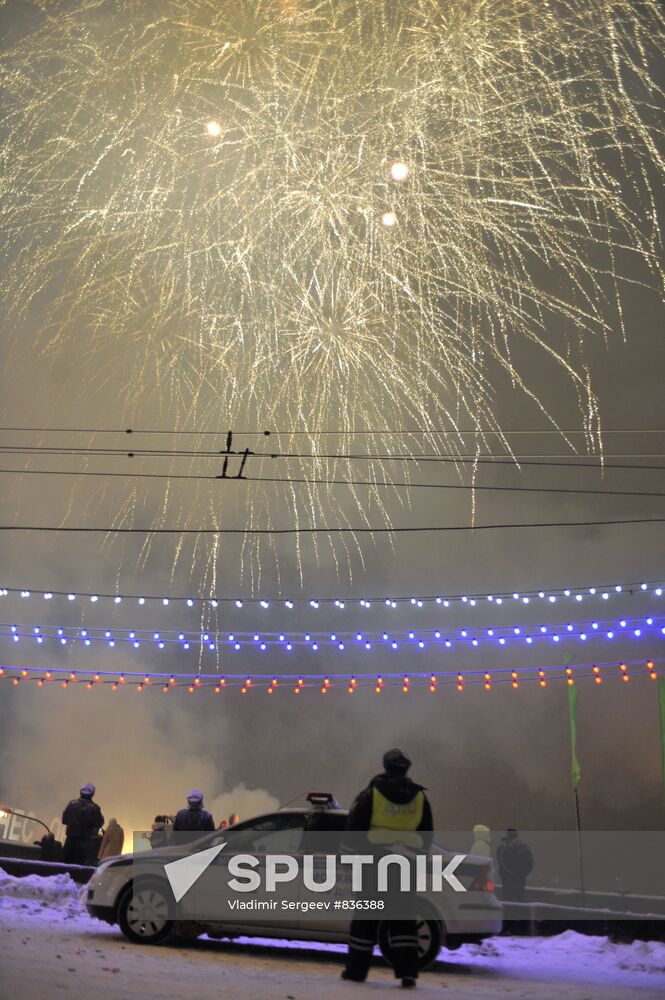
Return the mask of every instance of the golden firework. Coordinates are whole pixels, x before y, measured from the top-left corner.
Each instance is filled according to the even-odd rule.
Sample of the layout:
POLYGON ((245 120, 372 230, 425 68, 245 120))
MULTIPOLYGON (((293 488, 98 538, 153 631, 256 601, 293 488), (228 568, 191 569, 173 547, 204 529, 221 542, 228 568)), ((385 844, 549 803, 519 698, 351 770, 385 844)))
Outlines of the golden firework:
MULTIPOLYGON (((15 336, 12 362, 20 366, 25 353, 77 357, 76 397, 98 401, 111 387, 116 424, 153 424, 203 431, 278 426, 305 436, 279 439, 282 450, 321 452, 320 430, 339 430, 328 449, 346 450, 351 432, 386 427, 402 435, 372 438, 373 450, 455 455, 501 439, 491 400, 498 371, 533 398, 522 362, 522 345, 537 345, 545 362, 575 385, 588 449, 599 446, 598 410, 584 353, 588 339, 622 334, 621 277, 659 280, 660 232, 654 206, 659 171, 658 90, 650 69, 662 46, 663 14, 657 2, 621 0, 409 0, 171 0, 142 4, 127 0, 53 0, 37 4, 5 54, 1 75, 5 99, 3 214, 5 316, 15 336), (462 426, 475 430, 475 442, 452 433, 462 426)), ((130 494, 118 518, 126 525, 144 517, 178 526, 227 523, 237 504, 248 527, 279 524, 284 509, 296 525, 347 524, 367 505, 367 492, 349 504, 322 490, 285 487, 281 502, 257 488, 241 501, 190 483, 186 500, 171 486, 157 514, 130 494)), ((285 461, 279 474, 351 477, 346 460, 285 461)), ((395 464, 376 463, 369 476, 405 476, 395 464)), ((377 489, 369 499, 388 517, 377 489)), ((254 459, 254 474, 273 467, 254 459)))

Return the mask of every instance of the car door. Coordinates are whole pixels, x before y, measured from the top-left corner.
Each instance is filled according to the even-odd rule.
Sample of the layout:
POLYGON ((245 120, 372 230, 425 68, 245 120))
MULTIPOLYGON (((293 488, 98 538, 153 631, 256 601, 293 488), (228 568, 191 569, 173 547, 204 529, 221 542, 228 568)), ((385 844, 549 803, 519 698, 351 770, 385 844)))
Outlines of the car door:
MULTIPOLYGON (((219 842, 226 841, 226 845, 210 866, 210 877, 204 877, 194 886, 197 919, 212 923, 219 922, 228 924, 231 919, 249 935, 281 927, 286 931, 295 929, 298 925, 298 911, 294 908, 292 916, 281 908, 281 899, 296 900, 300 899, 299 879, 282 887, 273 895, 278 904, 276 910, 236 910, 232 919, 226 909, 220 922, 219 892, 220 878, 226 883, 229 879, 228 868, 229 858, 238 853, 255 855, 260 865, 254 870, 261 876, 261 885, 265 885, 265 854, 297 854, 300 845, 305 819, 305 813, 285 813, 270 814, 239 825, 227 831, 220 831, 219 842)), ((270 898, 261 890, 257 893, 228 893, 230 898, 246 901, 257 898, 264 900, 270 898)))
MULTIPOLYGON (((301 853, 313 853, 313 870, 315 881, 320 882, 324 880, 326 872, 325 857, 318 853, 316 845, 324 844, 326 852, 339 854, 342 835, 346 827, 347 813, 339 811, 324 811, 310 814, 306 817, 304 835, 302 839, 301 853), (323 841, 317 837, 318 833, 327 835, 323 841)), ((300 925, 303 930, 318 934, 330 934, 334 937, 347 932, 351 917, 347 910, 341 913, 332 909, 308 914, 300 914, 300 925)), ((327 894, 322 899, 331 899, 331 895, 327 894)))

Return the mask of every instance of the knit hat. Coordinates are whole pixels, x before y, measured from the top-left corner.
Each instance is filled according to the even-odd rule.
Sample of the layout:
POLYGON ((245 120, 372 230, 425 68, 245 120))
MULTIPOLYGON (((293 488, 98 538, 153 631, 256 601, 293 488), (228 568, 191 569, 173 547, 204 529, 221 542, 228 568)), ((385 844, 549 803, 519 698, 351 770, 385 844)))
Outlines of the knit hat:
POLYGON ((385 753, 383 757, 383 765, 384 769, 388 774, 397 775, 405 775, 411 766, 411 760, 399 748, 393 748, 385 753))

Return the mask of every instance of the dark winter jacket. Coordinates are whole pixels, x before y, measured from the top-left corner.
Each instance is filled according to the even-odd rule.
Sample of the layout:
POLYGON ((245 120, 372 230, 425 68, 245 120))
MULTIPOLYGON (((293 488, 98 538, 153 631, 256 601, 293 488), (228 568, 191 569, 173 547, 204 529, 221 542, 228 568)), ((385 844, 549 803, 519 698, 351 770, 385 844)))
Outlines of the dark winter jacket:
POLYGON ((502 883, 511 882, 524 882, 532 870, 534 865, 533 855, 529 846, 517 837, 511 838, 504 837, 497 850, 497 860, 502 883))
POLYGON ((45 861, 50 861, 55 862, 63 860, 63 846, 61 842, 56 840, 53 833, 48 833, 39 840, 33 843, 41 848, 40 860, 45 861))
POLYGON ((81 798, 70 801, 63 812, 62 823, 66 826, 68 838, 87 839, 96 834, 104 824, 104 817, 98 804, 88 798, 81 798))
POLYGON ((173 828, 174 832, 198 832, 215 831, 215 826, 211 813, 201 807, 191 807, 180 809, 176 815, 173 828))
POLYGON ((156 817, 154 822, 151 827, 151 832, 149 836, 149 840, 152 848, 157 849, 168 846, 170 839, 170 835, 173 830, 174 818, 169 816, 161 815, 156 817))
MULTIPOLYGON (((354 800, 347 818, 346 829, 350 831, 366 831, 370 829, 372 813, 373 796, 372 791, 374 787, 391 802, 400 805, 405 805, 414 799, 418 792, 425 792, 424 787, 414 782, 407 776, 396 776, 383 773, 374 777, 369 784, 354 800)), ((417 830, 425 834, 422 838, 424 848, 428 849, 431 843, 433 826, 433 818, 430 802, 424 794, 423 814, 417 830)))

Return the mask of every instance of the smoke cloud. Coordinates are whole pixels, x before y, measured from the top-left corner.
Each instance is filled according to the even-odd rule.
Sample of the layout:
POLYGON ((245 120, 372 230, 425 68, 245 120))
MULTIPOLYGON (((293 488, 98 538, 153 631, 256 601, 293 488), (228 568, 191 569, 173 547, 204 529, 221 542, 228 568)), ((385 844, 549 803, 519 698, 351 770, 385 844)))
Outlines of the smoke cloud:
POLYGON ((84 685, 62 692, 54 690, 47 695, 58 700, 44 714, 39 691, 26 688, 13 704, 12 738, 5 742, 2 794, 9 806, 32 811, 48 824, 59 819, 67 800, 77 797, 80 786, 89 781, 96 785, 96 796, 107 821, 114 816, 125 830, 125 850, 131 849, 132 832, 148 830, 156 814, 172 814, 186 805, 186 795, 193 787, 203 790, 205 807, 213 813, 216 824, 233 812, 244 818, 278 808, 278 799, 264 788, 251 788, 237 778, 230 761, 225 765, 210 739, 207 724, 199 727, 191 716, 181 720, 157 703, 157 692, 145 692, 146 698, 131 691, 117 692, 122 702, 113 702, 109 689, 89 692, 84 685))

